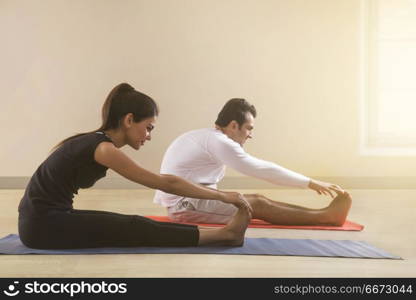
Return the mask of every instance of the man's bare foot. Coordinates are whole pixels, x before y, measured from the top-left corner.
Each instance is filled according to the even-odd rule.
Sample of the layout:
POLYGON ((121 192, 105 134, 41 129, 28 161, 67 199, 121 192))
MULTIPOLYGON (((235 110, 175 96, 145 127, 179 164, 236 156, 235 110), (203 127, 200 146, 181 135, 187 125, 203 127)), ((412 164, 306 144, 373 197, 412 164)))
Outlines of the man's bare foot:
POLYGON ((333 199, 333 200, 330 204, 326 209, 328 220, 327 224, 335 226, 341 226, 344 224, 351 206, 352 200, 351 196, 350 195, 347 191, 342 192, 344 193, 338 193, 337 197, 333 199))

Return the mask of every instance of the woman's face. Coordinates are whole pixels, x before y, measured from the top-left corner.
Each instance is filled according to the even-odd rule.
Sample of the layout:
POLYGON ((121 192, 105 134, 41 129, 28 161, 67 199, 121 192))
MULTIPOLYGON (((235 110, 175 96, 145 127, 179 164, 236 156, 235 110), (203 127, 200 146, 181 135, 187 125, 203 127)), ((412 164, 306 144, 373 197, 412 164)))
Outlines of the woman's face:
POLYGON ((126 143, 134 149, 139 150, 141 146, 143 146, 145 142, 151 140, 151 132, 154 128, 156 120, 156 117, 152 117, 143 120, 139 122, 135 122, 132 118, 126 129, 126 143))

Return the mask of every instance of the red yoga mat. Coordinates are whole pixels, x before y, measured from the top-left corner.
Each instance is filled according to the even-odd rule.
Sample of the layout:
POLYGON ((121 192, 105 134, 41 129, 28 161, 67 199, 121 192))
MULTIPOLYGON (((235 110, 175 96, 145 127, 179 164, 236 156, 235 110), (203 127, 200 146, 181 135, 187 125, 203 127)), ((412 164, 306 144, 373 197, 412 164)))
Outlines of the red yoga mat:
MULTIPOLYGON (((342 226, 296 226, 280 225, 276 225, 257 219, 252 219, 248 227, 251 228, 269 228, 288 229, 292 229, 315 230, 329 230, 350 231, 361 231, 365 226, 347 220, 342 226)), ((155 221, 179 223, 170 219, 168 216, 144 216, 146 217, 155 220, 155 221)), ((205 226, 214 227, 220 227, 225 225, 223 224, 218 224, 196 223, 189 223, 181 222, 181 223, 188 224, 205 226)))

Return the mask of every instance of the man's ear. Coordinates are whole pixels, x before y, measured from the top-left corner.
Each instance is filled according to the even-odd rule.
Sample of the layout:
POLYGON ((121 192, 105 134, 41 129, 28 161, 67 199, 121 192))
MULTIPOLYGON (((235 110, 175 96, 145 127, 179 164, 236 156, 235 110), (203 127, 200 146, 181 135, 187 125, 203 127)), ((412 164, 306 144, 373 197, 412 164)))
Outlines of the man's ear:
POLYGON ((232 120, 229 125, 230 125, 230 128, 234 130, 239 129, 239 125, 237 121, 233 120, 232 120))

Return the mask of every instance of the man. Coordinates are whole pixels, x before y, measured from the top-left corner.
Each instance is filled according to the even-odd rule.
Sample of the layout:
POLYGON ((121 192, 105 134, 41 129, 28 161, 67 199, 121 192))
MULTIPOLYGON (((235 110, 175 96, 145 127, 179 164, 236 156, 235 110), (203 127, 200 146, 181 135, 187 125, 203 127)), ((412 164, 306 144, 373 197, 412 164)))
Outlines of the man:
MULTIPOLYGON (((338 226, 344 223, 351 205, 351 196, 337 185, 329 183, 318 181, 284 168, 274 163, 255 158, 244 151, 243 145, 251 136, 254 126, 254 119, 257 113, 255 107, 243 99, 234 98, 228 101, 220 112, 216 121, 216 128, 194 130, 181 135, 167 148, 161 167, 161 173, 177 175, 187 180, 215 189, 218 182, 223 178, 226 165, 246 175, 251 176, 279 185, 310 189, 315 191, 319 194, 329 195, 334 198, 330 205, 321 209, 313 209, 271 200, 259 194, 245 194, 244 196, 253 208, 253 218, 261 219, 274 224, 289 225, 331 225, 338 226)), ((238 210, 235 206, 220 201, 189 198, 168 194, 158 190, 153 201, 167 207, 169 217, 175 221, 182 222, 213 223, 227 223, 238 210)))

